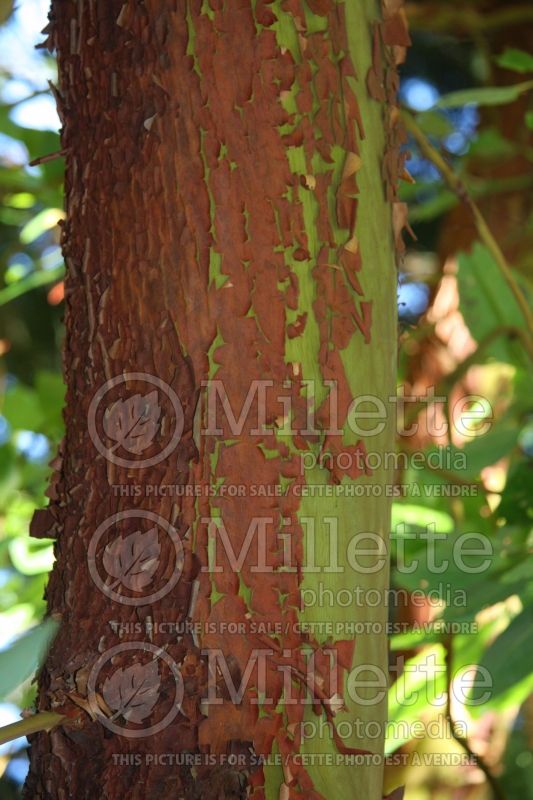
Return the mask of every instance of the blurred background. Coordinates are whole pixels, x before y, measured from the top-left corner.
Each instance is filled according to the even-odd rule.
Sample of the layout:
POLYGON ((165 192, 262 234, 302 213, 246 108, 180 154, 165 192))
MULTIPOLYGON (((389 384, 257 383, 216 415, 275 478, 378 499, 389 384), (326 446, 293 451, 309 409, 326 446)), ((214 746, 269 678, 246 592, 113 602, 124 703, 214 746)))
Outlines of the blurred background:
MULTIPOLYGON (((437 558, 442 562, 465 533, 477 532, 489 538, 493 552, 489 567, 479 574, 451 567, 444 576, 432 574, 423 558, 414 572, 392 569, 398 601, 392 604, 391 676, 405 678, 391 689, 390 714, 394 726, 387 741, 387 752, 404 754, 402 765, 387 770, 391 786, 406 782, 406 800, 474 800, 533 797, 533 683, 530 666, 533 649, 533 601, 531 552, 533 435, 533 387, 526 321, 512 285, 531 299, 532 168, 533 7, 525 2, 423 0, 406 3, 413 43, 402 71, 401 101, 411 122, 407 168, 415 182, 402 185, 413 231, 398 284, 400 392, 425 397, 429 386, 447 401, 406 405, 406 420, 421 423, 416 436, 399 436, 398 453, 406 454, 397 471, 398 496, 393 508, 393 530, 409 558, 420 554, 421 539, 412 537, 432 524, 440 535, 437 558), (477 704, 475 688, 467 698, 450 691, 451 700, 438 709, 409 677, 409 666, 429 656, 449 671, 440 678, 445 695, 453 676, 472 663, 489 672, 493 681, 489 699, 477 704), (479 435, 465 437, 457 424, 444 433, 425 422, 453 421, 457 402, 467 394, 487 398, 493 418, 487 432, 478 419, 479 435), (431 754, 469 752, 477 754, 499 785, 490 787, 482 770, 472 765, 442 766, 431 754), (410 739, 408 725, 416 720, 445 722, 441 734, 410 739), (482 236, 465 201, 465 190, 478 207, 490 236, 482 236), (459 191, 442 178, 440 162, 460 181, 459 191), (427 624, 440 620, 465 624, 443 630, 427 624), (466 745, 449 734, 450 723, 467 736, 466 745), (511 279, 500 266, 498 251, 512 268, 511 279), (411 457, 423 452, 422 463, 411 457)), ((63 290, 58 221, 62 218, 62 158, 55 158, 31 167, 29 161, 60 151, 57 114, 49 82, 57 79, 54 59, 38 45, 47 22, 48 0, 0 1, 0 726, 16 721, 35 696, 31 678, 53 631, 40 623, 44 611, 43 590, 53 559, 51 542, 27 537, 33 509, 45 506, 49 465, 62 434, 61 358, 63 290)), ((0 799, 18 797, 27 768, 24 739, 0 747, 0 799)))

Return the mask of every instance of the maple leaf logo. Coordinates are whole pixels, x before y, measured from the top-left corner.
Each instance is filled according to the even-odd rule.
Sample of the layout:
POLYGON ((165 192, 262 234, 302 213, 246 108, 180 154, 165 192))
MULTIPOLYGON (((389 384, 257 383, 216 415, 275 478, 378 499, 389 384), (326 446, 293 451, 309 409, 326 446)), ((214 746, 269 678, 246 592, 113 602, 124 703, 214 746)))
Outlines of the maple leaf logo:
POLYGON ((106 435, 116 443, 112 449, 115 450, 120 447, 135 455, 141 455, 153 442, 159 427, 159 420, 161 413, 161 408, 158 402, 158 392, 154 390, 145 395, 135 394, 125 400, 118 400, 105 411, 103 425, 106 435))
POLYGON ((102 694, 106 703, 114 713, 112 719, 116 719, 121 716, 129 722, 140 723, 149 716, 158 699, 161 680, 158 669, 158 661, 154 660, 146 664, 134 664, 126 668, 119 668, 108 678, 104 682, 102 689, 102 694))
POLYGON ((103 556, 103 565, 107 573, 116 580, 111 589, 120 584, 133 591, 139 591, 151 582, 159 564, 160 546, 157 527, 154 527, 145 532, 139 530, 125 537, 121 537, 106 546, 103 556))

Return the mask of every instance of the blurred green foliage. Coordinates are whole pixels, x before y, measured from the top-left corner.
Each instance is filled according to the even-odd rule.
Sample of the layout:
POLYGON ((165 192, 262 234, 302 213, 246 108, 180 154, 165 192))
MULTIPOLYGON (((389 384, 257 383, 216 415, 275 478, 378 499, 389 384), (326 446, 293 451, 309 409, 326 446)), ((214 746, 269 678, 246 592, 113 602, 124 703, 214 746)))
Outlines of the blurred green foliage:
MULTIPOLYGON (((447 597, 433 616, 433 629, 394 634, 390 645, 395 652, 417 653, 408 660, 399 698, 394 686, 390 698, 391 721, 427 718, 436 712, 421 689, 421 675, 410 670, 432 654, 445 669, 447 648, 451 649, 450 675, 459 674, 462 666, 477 665, 478 683, 470 689, 465 704, 453 700, 454 715, 468 721, 469 735, 475 734, 476 723, 503 715, 512 724, 499 771, 503 797, 533 797, 530 753, 532 742, 520 721, 531 702, 533 637, 533 534, 533 375, 524 342, 531 333, 504 275, 483 243, 475 240, 464 250, 448 238, 443 242, 447 214, 457 210, 462 201, 417 153, 413 142, 414 166, 423 179, 403 188, 414 230, 425 242, 429 230, 436 235, 431 248, 447 253, 447 281, 453 276, 460 314, 476 349, 446 373, 439 388, 448 396, 448 415, 454 391, 469 374, 492 406, 489 430, 459 445, 448 442, 448 451, 464 454, 465 460, 457 470, 408 469, 401 477, 401 484, 425 487, 416 500, 409 496, 394 505, 393 523, 402 523, 401 532, 393 546, 393 586, 436 596, 448 586, 447 597), (468 569, 481 562, 479 555, 457 560, 457 546, 471 533, 481 536, 490 553, 484 570, 468 569), (433 524, 436 538, 432 563, 447 564, 446 570, 437 572, 427 560, 427 541, 419 537, 433 524), (439 633, 438 622, 470 623, 468 632, 451 635, 439 633), (417 559, 417 568, 408 574, 397 560, 400 553, 402 561, 417 559), (469 487, 473 490, 462 496, 447 496, 451 487, 469 487), (488 697, 481 683, 487 674, 491 683, 488 697), (461 592, 465 602, 454 601, 453 591, 461 592)), ((416 113, 417 123, 459 175, 470 194, 490 216, 497 195, 527 197, 531 184, 533 152, 527 132, 527 117, 512 138, 502 132, 504 108, 532 90, 532 80, 520 81, 509 85, 461 89, 441 96, 430 109, 416 113), (445 110, 471 106, 488 108, 459 154, 448 146, 452 118, 445 110)), ((515 280, 530 303, 531 295, 531 206, 524 202, 520 217, 501 226, 507 239, 501 244, 515 254, 512 264, 515 280)), ((408 383, 423 374, 416 360, 440 338, 430 301, 429 315, 405 336, 399 377, 408 383)), ((519 49, 509 47, 494 61, 505 69, 525 74, 533 72, 533 56, 519 49)), ((444 276, 440 270, 428 280, 438 291, 444 276)), ((386 749, 391 753, 405 740, 389 738, 386 749)), ((464 227, 469 224, 468 204, 463 203, 464 227)), ((446 680, 440 674, 436 685, 446 692, 446 680)), ((430 790, 409 796, 435 797, 430 790)))
MULTIPOLYGON (((29 162, 60 150, 59 134, 43 126, 38 109, 34 115, 35 127, 15 121, 19 105, 48 95, 45 75, 54 73, 55 66, 50 55, 26 53, 35 71, 35 83, 28 74, 28 66, 22 58, 10 68, 5 66, 10 41, 2 39, 3 56, 0 71, 0 350, 2 366, 0 373, 0 686, 0 701, 10 700, 22 708, 32 705, 35 692, 32 679, 56 625, 50 621, 40 625, 45 610, 44 593, 48 572, 53 564, 53 542, 46 540, 33 540, 28 536, 29 524, 34 510, 47 504, 46 492, 50 470, 48 464, 63 434, 62 408, 64 389, 60 368, 60 343, 62 335, 61 304, 47 293, 54 287, 59 288, 64 270, 59 244, 57 221, 62 217, 63 162, 58 158, 31 168, 29 162), (22 95, 20 102, 6 101, 14 90, 22 95)), ((12 23, 13 2, 0 3, 0 22, 12 23)), ((10 791, 8 784, 0 780, 0 797, 10 791)), ((0 773, 6 767, 0 756, 0 773)))

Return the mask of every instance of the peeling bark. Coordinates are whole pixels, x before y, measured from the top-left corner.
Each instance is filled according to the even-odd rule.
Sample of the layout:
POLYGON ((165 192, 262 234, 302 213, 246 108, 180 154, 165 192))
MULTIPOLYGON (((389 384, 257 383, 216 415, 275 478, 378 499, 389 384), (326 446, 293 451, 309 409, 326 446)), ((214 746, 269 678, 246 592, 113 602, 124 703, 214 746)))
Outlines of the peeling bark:
MULTIPOLYGON (((335 728, 337 719, 385 720, 385 701, 371 708, 348 697, 345 681, 353 666, 369 663, 386 670, 386 635, 303 633, 302 624, 367 622, 385 625, 388 570, 354 576, 345 551, 354 533, 371 531, 387 542, 390 504, 385 495, 356 498, 345 487, 391 482, 387 469, 367 464, 367 441, 353 435, 346 421, 355 396, 369 393, 384 399, 395 393, 396 327, 395 245, 399 251, 405 216, 396 196, 403 138, 395 109, 396 65, 409 38, 399 2, 312 0, 144 0, 53 0, 48 44, 58 51, 60 86, 57 92, 67 164, 63 246, 66 263, 66 435, 51 484, 49 509, 36 513, 31 535, 55 535, 57 561, 47 591, 49 613, 61 618, 59 633, 40 676, 38 707, 71 716, 73 724, 33 737, 25 797, 52 800, 95 798, 328 798, 338 794, 372 800, 382 797, 382 765, 350 766, 349 755, 382 752, 383 739, 343 739, 335 728), (113 730, 124 694, 116 675, 135 684, 137 667, 158 677, 140 696, 146 708, 157 693, 157 703, 146 717, 153 726, 170 717, 154 735, 132 739, 113 730), (322 559, 331 516, 337 520, 342 574, 308 572, 305 526, 314 519, 322 559), (219 381, 234 412, 243 408, 251 386, 260 385, 264 426, 251 412, 237 435, 221 412, 220 427, 210 432, 208 416, 222 405, 204 386, 219 381), (318 590, 320 579, 327 590, 375 589, 384 599, 376 608, 305 606, 303 595, 318 590), (222 679, 207 651, 218 654, 235 684, 245 676, 250 682, 241 702, 202 703, 210 678, 222 679), (235 554, 243 551, 256 524, 266 549, 251 547, 237 571, 226 549, 214 548, 225 534, 235 554), (200 765, 155 763, 155 756, 171 753, 210 755, 200 765), (304 741, 300 725, 313 719, 328 722, 330 737, 304 741), (346 762, 327 767, 302 764, 304 753, 346 755, 346 762), (170 589, 141 603, 148 576, 170 589), (309 426, 307 381, 315 381, 314 426, 309 426), (258 757, 281 753, 283 765, 257 765, 258 757), (302 490, 315 486, 337 491, 317 498, 302 490), (244 487, 240 495, 212 491, 214 486, 244 487), (180 684, 185 692, 178 713, 173 690, 180 684), (316 460, 312 470, 301 469, 306 453, 316 460), (239 635, 229 635, 222 623, 239 625, 239 635), (110 580, 97 582, 102 562, 110 580), (182 487, 171 494, 156 491, 161 486, 182 487)), ((393 447, 391 414, 382 432, 368 441, 379 454, 393 447)))

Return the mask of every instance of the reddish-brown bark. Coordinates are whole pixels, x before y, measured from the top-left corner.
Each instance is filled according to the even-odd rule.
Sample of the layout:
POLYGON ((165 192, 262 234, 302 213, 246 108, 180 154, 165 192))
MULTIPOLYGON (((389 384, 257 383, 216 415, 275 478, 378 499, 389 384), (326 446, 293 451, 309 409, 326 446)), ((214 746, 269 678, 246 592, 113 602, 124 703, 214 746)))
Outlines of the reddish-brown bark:
MULTIPOLYGON (((289 325, 287 311, 298 309, 298 278, 283 256, 289 250, 297 262, 308 262, 318 289, 312 307, 316 319, 323 376, 339 381, 341 426, 352 398, 340 353, 354 335, 370 344, 373 301, 364 297, 361 257, 354 234, 357 206, 357 123, 363 135, 356 99, 348 81, 354 74, 348 56, 342 3, 309 1, 312 12, 327 18, 328 37, 319 31, 304 37, 304 15, 299 0, 285 3, 304 41, 306 57, 299 65, 277 44, 269 2, 211 0, 207 14, 199 1, 54 0, 49 42, 58 51, 60 79, 58 97, 67 162, 66 185, 67 219, 62 236, 66 263, 66 436, 52 482, 50 508, 35 515, 32 535, 57 535, 57 561, 47 592, 49 611, 61 620, 59 633, 40 677, 38 708, 61 711, 76 721, 34 738, 25 797, 46 800, 245 797, 247 781, 262 798, 262 771, 237 770, 219 763, 197 767, 151 763, 144 757, 164 753, 268 754, 275 739, 281 753, 290 756, 298 745, 274 709, 260 716, 248 693, 240 706, 226 702, 203 717, 199 703, 207 680, 206 663, 194 636, 152 632, 150 646, 162 648, 179 668, 186 692, 179 714, 154 737, 127 739, 91 718, 86 695, 92 666, 113 647, 140 639, 133 626, 149 622, 176 625, 189 618, 213 625, 200 647, 223 651, 237 683, 254 648, 271 647, 264 689, 278 699, 284 682, 280 665, 290 668, 299 698, 307 693, 301 647, 310 644, 316 652, 315 673, 324 680, 314 698, 317 710, 331 716, 327 701, 339 688, 329 685, 327 654, 312 639, 296 632, 302 550, 297 491, 280 498, 224 495, 210 505, 204 489, 220 479, 237 486, 299 484, 298 456, 274 436, 282 396, 292 398, 297 419, 304 417, 300 366, 286 359, 285 342, 303 335, 311 308, 289 325), (177 530, 183 552, 181 576, 168 594, 145 606, 113 601, 91 578, 91 562, 111 540, 105 531, 95 547, 95 533, 117 514, 154 513, 177 530), (156 417, 162 438, 142 452, 150 464, 141 471, 99 453, 89 426, 93 397, 113 379, 106 403, 124 401, 124 373, 148 374, 170 386, 183 407, 183 430, 178 446, 172 448, 173 410, 167 394, 156 417), (240 409, 254 380, 272 381, 265 396, 267 432, 251 440, 256 418, 247 419, 242 433, 232 442, 226 419, 218 436, 200 437, 197 408, 203 384, 216 368, 233 409, 240 409), (256 573, 258 553, 252 551, 237 574, 222 550, 217 553, 223 571, 207 574, 209 530, 197 518, 213 516, 213 505, 223 519, 237 553, 255 517, 272 520, 266 556, 272 572, 256 573), (295 176, 288 165, 287 146, 302 145, 310 162, 315 149, 327 160, 334 145, 348 153, 337 196, 335 225, 348 231, 336 265, 328 264, 328 250, 337 246, 329 221, 328 174, 295 176), (297 190, 307 184, 317 190, 319 238, 324 245, 313 260, 297 190), (249 626, 250 618, 268 624, 286 623, 288 630, 280 639, 251 635, 229 638, 215 626, 226 619, 249 626), (297 81, 301 124, 285 134, 278 129, 291 120, 279 99, 297 81), (275 533, 283 523, 292 534, 293 571, 280 569, 284 554, 275 533), (161 496, 145 488, 164 486, 200 487, 200 495, 161 496), (308 118, 316 91, 323 101, 312 128, 308 118), (142 757, 139 763, 123 763, 128 754, 142 757), (132 626, 119 640, 116 626, 132 626), (171 450, 163 461, 156 458, 167 444, 171 450), (142 487, 139 494, 113 487, 142 487), (249 596, 243 601, 241 581, 249 596)), ((397 2, 386 3, 385 25, 375 31, 375 65, 368 82, 377 100, 391 102, 396 88, 393 53, 381 63, 382 45, 405 45, 407 33, 397 2)), ((382 175, 394 200, 401 135, 395 116, 388 118, 389 148, 382 175)), ((286 797, 320 797, 305 770, 293 766, 286 797)), ((175 542, 162 536, 157 575, 163 582, 176 571, 175 542)), ((173 705, 174 677, 163 662, 159 707, 167 712, 173 705)), ((118 439, 123 419, 115 404, 111 422, 98 410, 93 423, 118 439)), ((352 664, 353 641, 335 641, 340 674, 352 664)), ((147 397, 146 381, 140 377, 127 380, 128 395, 147 397)), ((107 666, 128 669, 131 653, 124 648, 107 666)), ((381 342, 387 371, 393 362, 394 342, 381 342)), ((294 439, 300 451, 316 441, 315 434, 294 439)), ((303 710, 288 706, 289 723, 301 722, 303 710)), ((128 536, 143 526, 133 519, 122 526, 128 536)), ((317 416, 324 429, 328 423, 326 403, 317 416)), ((331 481, 338 484, 345 473, 332 471, 331 481)), ((339 441, 327 439, 323 447, 339 448, 339 441)))

